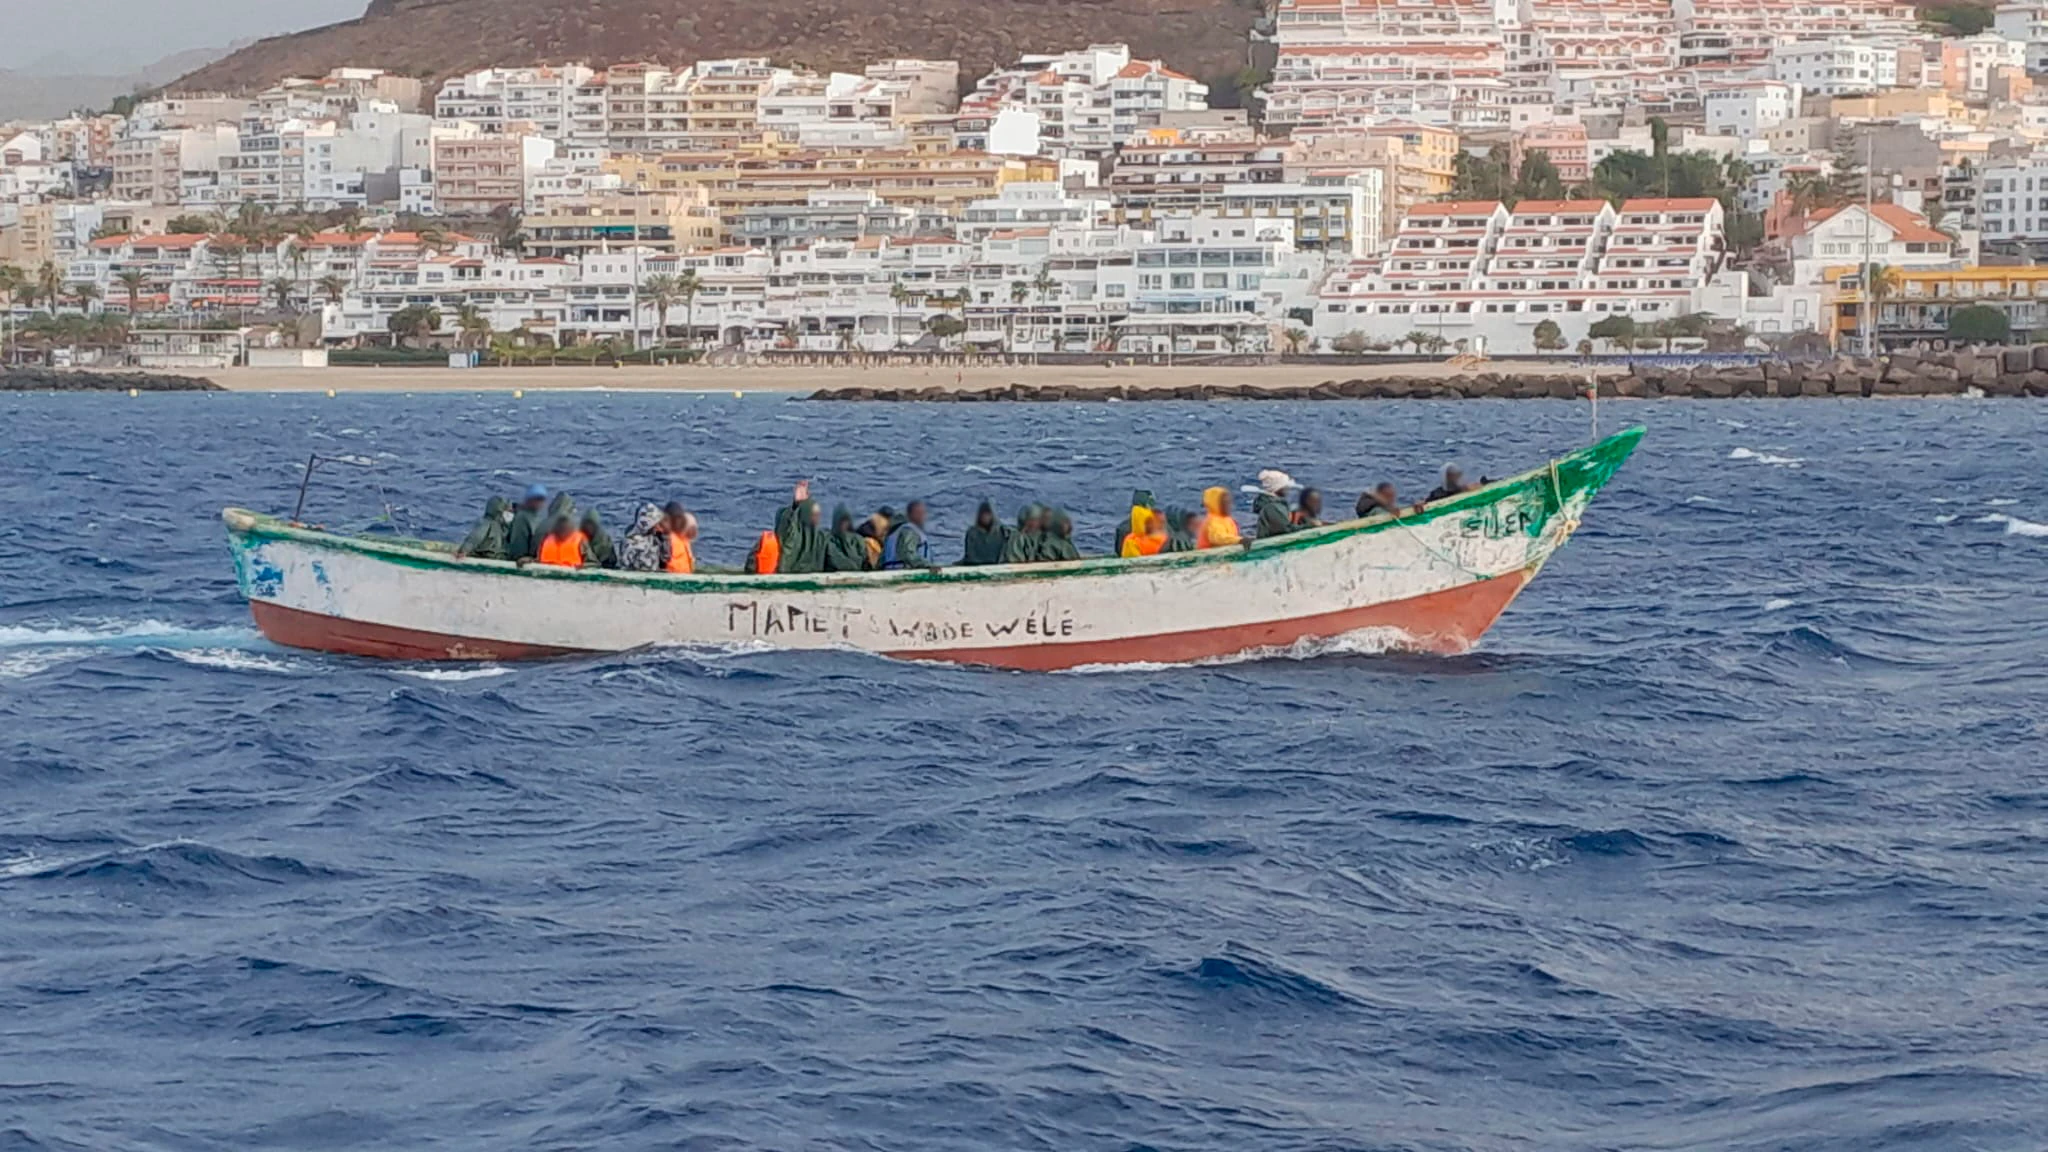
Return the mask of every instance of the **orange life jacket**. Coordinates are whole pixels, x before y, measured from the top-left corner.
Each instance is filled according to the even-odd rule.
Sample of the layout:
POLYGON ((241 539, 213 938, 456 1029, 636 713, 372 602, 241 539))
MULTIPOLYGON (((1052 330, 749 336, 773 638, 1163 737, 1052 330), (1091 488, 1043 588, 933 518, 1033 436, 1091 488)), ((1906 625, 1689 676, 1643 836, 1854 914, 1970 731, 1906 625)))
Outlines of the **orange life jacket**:
POLYGON ((666 572, 677 574, 694 574, 694 556, 688 537, 670 531, 667 536, 670 551, 666 566, 666 572))
POLYGON ((583 548, 586 541, 585 535, 578 530, 565 539, 557 539, 551 535, 543 538, 538 549, 537 562, 541 564, 574 568, 583 567, 583 548))
POLYGON ((1153 535, 1143 532, 1135 532, 1125 535, 1119 554, 1126 558, 1155 555, 1161 552, 1167 542, 1167 537, 1153 535))
POLYGON ((756 574, 775 574, 779 568, 780 548, 779 537, 771 530, 762 532, 756 550, 756 561, 754 570, 756 574))

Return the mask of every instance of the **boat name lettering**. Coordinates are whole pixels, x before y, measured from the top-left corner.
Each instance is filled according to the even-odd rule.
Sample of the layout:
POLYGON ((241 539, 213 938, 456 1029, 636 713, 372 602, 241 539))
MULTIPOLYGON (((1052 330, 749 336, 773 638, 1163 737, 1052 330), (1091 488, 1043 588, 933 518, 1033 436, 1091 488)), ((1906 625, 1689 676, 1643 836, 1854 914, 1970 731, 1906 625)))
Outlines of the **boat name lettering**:
MULTIPOLYGON (((804 633, 823 634, 833 631, 831 624, 817 611, 796 606, 755 601, 730 601, 728 605, 728 634, 762 637, 787 633, 804 633)), ((845 625, 841 624, 840 635, 845 635, 845 625)))
POLYGON ((1077 626, 1071 615, 1055 616, 1042 612, 1013 617, 1003 621, 947 620, 887 620, 886 625, 892 638, 931 643, 971 639, 981 636, 997 639, 1019 636, 1048 637, 1072 637, 1077 626))
POLYGON ((1540 534, 1543 519, 1539 512, 1522 503, 1502 501, 1486 505, 1473 511, 1461 523, 1461 527, 1468 531, 1478 532, 1490 539, 1505 539, 1522 535, 1535 536, 1540 534))

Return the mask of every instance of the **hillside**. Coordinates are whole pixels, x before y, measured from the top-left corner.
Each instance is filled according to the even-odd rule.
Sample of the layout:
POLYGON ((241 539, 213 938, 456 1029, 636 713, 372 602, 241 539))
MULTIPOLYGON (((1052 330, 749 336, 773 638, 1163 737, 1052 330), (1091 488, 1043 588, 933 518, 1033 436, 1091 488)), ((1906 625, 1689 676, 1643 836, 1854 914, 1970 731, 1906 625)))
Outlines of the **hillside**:
POLYGON ((959 59, 968 78, 1026 52, 1064 50, 1102 42, 1128 42, 1141 56, 1156 57, 1215 86, 1244 65, 1247 30, 1263 9, 1263 0, 745 0, 372 0, 363 18, 257 42, 183 78, 176 86, 184 90, 248 90, 290 75, 319 75, 339 65, 374 66, 434 80, 485 66, 583 60, 595 65, 644 60, 667 63, 758 54, 819 69, 857 70, 870 61, 899 57, 959 59))

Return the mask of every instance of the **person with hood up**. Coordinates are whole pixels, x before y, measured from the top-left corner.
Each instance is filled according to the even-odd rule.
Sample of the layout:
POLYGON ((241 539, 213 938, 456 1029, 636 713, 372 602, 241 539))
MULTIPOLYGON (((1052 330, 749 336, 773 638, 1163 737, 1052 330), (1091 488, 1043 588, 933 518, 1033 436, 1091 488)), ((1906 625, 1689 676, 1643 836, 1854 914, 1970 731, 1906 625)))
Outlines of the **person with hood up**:
POLYGON ((1133 511, 1134 529, 1120 541, 1119 554, 1122 558, 1133 558, 1158 554, 1166 548, 1169 538, 1165 525, 1165 517, 1160 513, 1148 508, 1138 508, 1133 511))
POLYGON ((1034 563, 1043 559, 1043 539, 1045 527, 1045 508, 1033 502, 1020 511, 1017 526, 1006 541, 1002 558, 1003 564, 1023 564, 1034 563))
POLYGON ((810 485, 806 482, 796 486, 793 502, 778 513, 775 532, 779 547, 779 558, 776 571, 780 573, 817 573, 824 570, 827 535, 821 525, 821 512, 816 502, 810 498, 810 485))
POLYGON ((1301 490, 1296 508, 1290 518, 1293 529, 1297 531, 1324 526, 1324 522, 1321 518, 1323 507, 1322 497, 1319 489, 1309 487, 1301 490))
MULTIPOLYGON (((1132 495, 1130 505, 1130 512, 1125 529, 1125 535, 1143 534, 1143 524, 1141 520, 1141 514, 1149 515, 1152 519, 1160 519, 1160 513, 1151 490, 1135 490, 1132 495)), ((1163 519, 1161 525, 1163 531, 1163 519)))
POLYGON ((1010 531, 999 523, 991 501, 984 500, 979 505, 974 523, 967 529, 961 565, 983 566, 1003 563, 1003 553, 1010 531))
POLYGON ((843 504, 835 507, 826 546, 824 570, 828 572, 855 572, 871 570, 867 540, 857 531, 851 511, 843 504))
POLYGON ((585 537, 593 566, 607 569, 615 569, 619 566, 615 543, 603 526, 598 513, 594 508, 583 512, 580 521, 579 530, 585 537))
POLYGON ((1203 494, 1204 511, 1199 520, 1196 535, 1198 546, 1203 549, 1235 546, 1242 542, 1241 531, 1234 518, 1234 506, 1228 488, 1218 486, 1206 489, 1203 494))
POLYGON ((458 546, 455 553, 458 557, 497 560, 508 559, 507 532, 514 515, 510 503, 502 497, 493 496, 488 500, 482 518, 478 520, 458 546))
POLYGON ((1200 546, 1197 536, 1198 517, 1192 510, 1173 508, 1166 512, 1167 541, 1162 550, 1168 553, 1197 551, 1200 546))
POLYGON ((669 517, 662 508, 651 502, 645 502, 637 509, 633 526, 618 545, 617 565, 621 570, 641 572, 663 571, 666 567, 669 547, 668 540, 669 517))
POLYGON ((533 559, 537 553, 539 541, 546 534, 547 524, 543 516, 549 501, 549 490, 543 485, 535 484, 530 486, 507 527, 506 538, 506 558, 516 561, 533 559))
POLYGON ((930 558, 929 545, 924 533, 927 516, 926 503, 921 500, 912 500, 907 505, 902 519, 895 524, 884 542, 882 567, 889 570, 909 568, 926 569, 938 567, 930 558))
POLYGON ((1300 487, 1285 471, 1268 469, 1258 473, 1258 495, 1254 498, 1253 510, 1256 521, 1256 536, 1261 539, 1282 536, 1294 530, 1291 511, 1286 502, 1285 493, 1300 487))
POLYGON ((1047 511, 1047 527, 1041 543, 1041 559, 1050 562, 1078 562, 1081 558, 1072 538, 1073 525, 1070 518, 1062 509, 1054 508, 1047 511))

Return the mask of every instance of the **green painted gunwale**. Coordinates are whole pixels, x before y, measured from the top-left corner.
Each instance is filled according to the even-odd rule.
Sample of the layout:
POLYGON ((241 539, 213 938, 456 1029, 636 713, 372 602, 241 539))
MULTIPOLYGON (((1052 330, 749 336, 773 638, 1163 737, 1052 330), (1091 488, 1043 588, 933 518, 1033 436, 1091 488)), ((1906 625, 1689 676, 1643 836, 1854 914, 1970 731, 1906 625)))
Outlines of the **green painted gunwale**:
POLYGON ((1540 499, 1545 526, 1563 502, 1583 492, 1589 499, 1605 485, 1633 452, 1646 430, 1637 425, 1527 472, 1428 506, 1399 519, 1381 518, 1348 521, 1233 548, 1135 558, 1098 557, 1070 563, 908 570, 872 573, 760 575, 742 573, 681 575, 560 568, 454 557, 451 552, 386 540, 295 527, 275 517, 233 508, 223 510, 231 540, 245 548, 267 541, 290 541, 331 550, 366 555, 400 566, 429 570, 448 570, 515 578, 632 584, 679 592, 728 593, 752 589, 781 592, 926 584, 1045 580, 1210 564, 1254 562, 1277 554, 1421 524, 1534 492, 1540 499))

